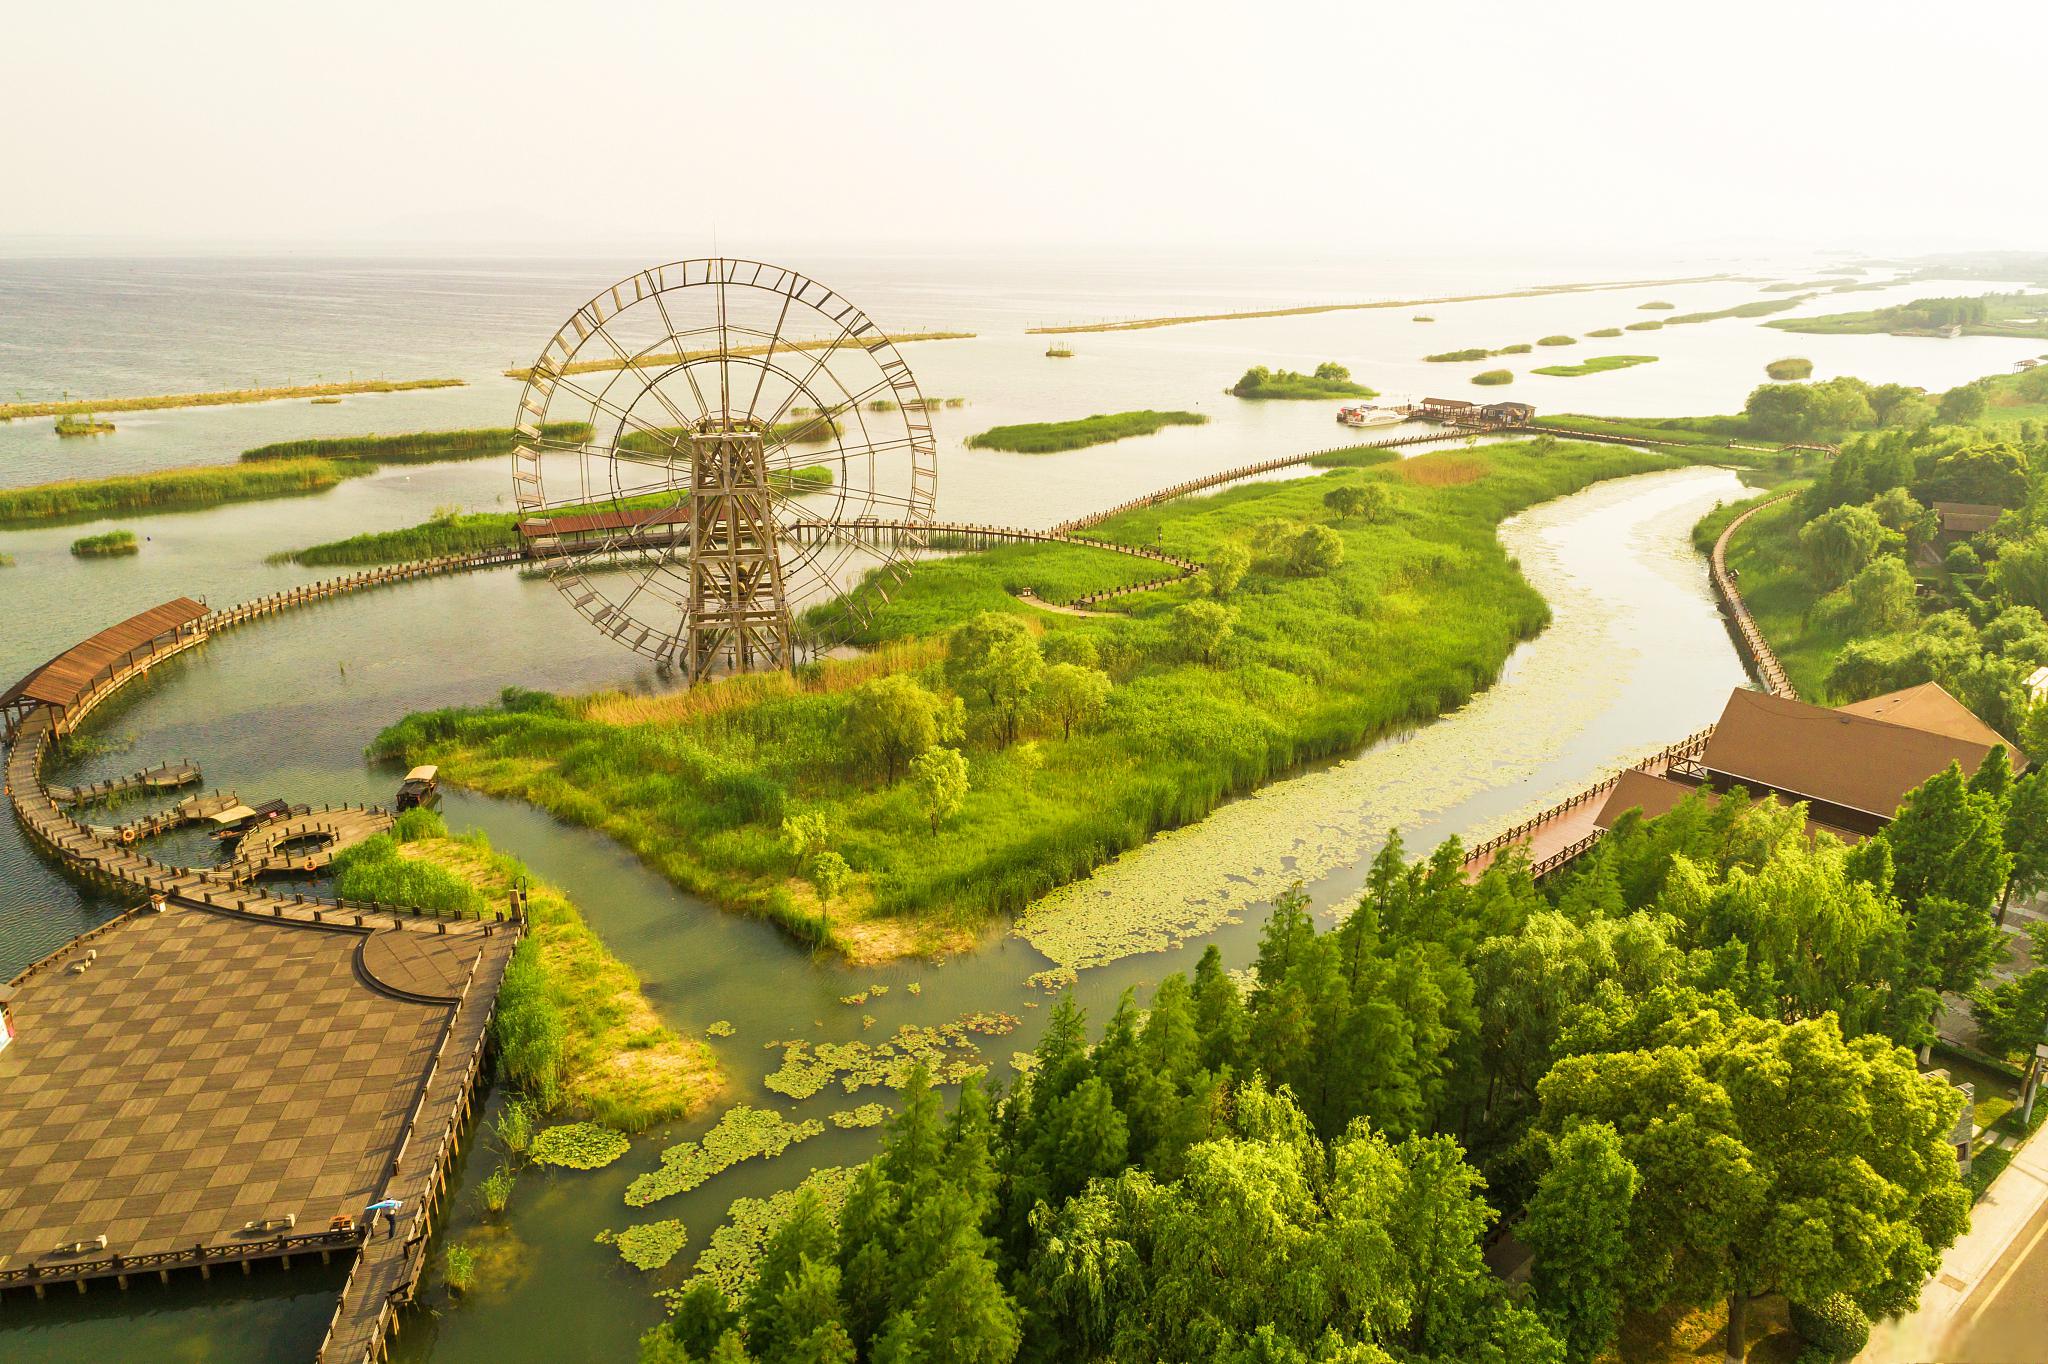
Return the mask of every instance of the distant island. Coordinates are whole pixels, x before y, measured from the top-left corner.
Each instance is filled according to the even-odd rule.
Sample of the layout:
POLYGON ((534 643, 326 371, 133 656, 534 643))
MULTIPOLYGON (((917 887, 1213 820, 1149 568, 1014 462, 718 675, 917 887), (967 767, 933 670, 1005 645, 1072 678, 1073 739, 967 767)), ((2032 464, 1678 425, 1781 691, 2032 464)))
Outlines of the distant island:
POLYGON ((1270 370, 1263 366, 1253 366, 1227 391, 1233 396, 1248 399, 1318 399, 1344 397, 1372 398, 1379 395, 1372 388, 1352 381, 1349 369, 1331 360, 1319 365, 1311 375, 1287 370, 1270 370))
POLYGON ((1576 377, 1632 367, 1655 362, 1659 357, 1643 355, 1612 355, 1597 357, 1590 357, 1580 363, 1555 365, 1536 368, 1532 372, 1537 374, 1556 377, 1576 377))
POLYGON ((109 557, 139 554, 139 542, 134 532, 127 530, 117 530, 76 539, 70 547, 70 552, 76 557, 109 557))
POLYGON ((53 428, 59 437, 72 437, 112 433, 115 429, 114 424, 99 419, 96 415, 88 414, 83 416, 67 415, 58 418, 53 428))
POLYGON ((1169 426, 1203 424, 1209 420, 1205 415, 1182 411, 1140 410, 1113 414, 1100 414, 1065 422, 1015 424, 995 427, 966 439, 967 447, 1033 454, 1058 452, 1150 434, 1169 426))
POLYGON ((1881 309, 1775 321, 1765 325, 1803 334, 1888 334, 1902 336, 2001 336, 2027 339, 2048 338, 2048 295, 2013 293, 1971 297, 1925 298, 1881 309))

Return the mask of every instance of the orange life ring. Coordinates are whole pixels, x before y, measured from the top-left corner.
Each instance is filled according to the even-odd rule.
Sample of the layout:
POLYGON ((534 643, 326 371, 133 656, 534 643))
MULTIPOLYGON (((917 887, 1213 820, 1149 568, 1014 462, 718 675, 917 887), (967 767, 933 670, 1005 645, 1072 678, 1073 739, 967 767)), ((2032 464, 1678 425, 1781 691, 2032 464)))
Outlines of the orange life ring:
POLYGON ((136 836, 135 831, 132 826, 121 828, 121 842, 125 845, 132 844, 135 840, 136 836))

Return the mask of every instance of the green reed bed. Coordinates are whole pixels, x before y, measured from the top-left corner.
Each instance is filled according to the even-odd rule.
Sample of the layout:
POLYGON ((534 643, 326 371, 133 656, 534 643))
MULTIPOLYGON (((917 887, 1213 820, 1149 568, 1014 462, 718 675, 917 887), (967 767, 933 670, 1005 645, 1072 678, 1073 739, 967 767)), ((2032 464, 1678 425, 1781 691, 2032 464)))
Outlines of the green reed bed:
POLYGON ((397 392, 463 386, 465 381, 454 377, 399 381, 376 380, 341 383, 323 383, 166 395, 0 403, 0 422, 25 417, 247 404, 295 398, 397 392))
POLYGON ((1766 366, 1767 377, 1775 381, 1792 381, 1810 378, 1813 372, 1814 365, 1811 359, 1800 357, 1789 357, 1769 362, 1766 366))
POLYGON ((1590 357, 1580 363, 1539 367, 1532 371, 1537 374, 1556 377, 1576 377, 1622 369, 1655 362, 1660 357, 1640 355, 1614 355, 1598 357, 1590 357))
POLYGON ((1072 421, 998 426, 967 438, 968 447, 1023 453, 1052 453, 1152 434, 1171 426, 1206 424, 1206 415, 1183 411, 1140 410, 1110 414, 1099 414, 1072 421))
MULTIPOLYGON (((240 456, 242 462, 264 462, 308 458, 348 459, 380 464, 424 463, 491 457, 510 453, 520 439, 516 431, 509 428, 472 429, 342 437, 320 437, 269 444, 244 451, 240 456)), ((578 442, 589 440, 592 429, 586 422, 545 423, 540 429, 544 439, 578 442)))
POLYGON ((876 654, 787 676, 741 678, 669 697, 507 695, 503 705, 414 714, 377 738, 377 755, 440 764, 446 780, 534 803, 566 821, 603 830, 687 890, 818 937, 818 906, 782 838, 782 820, 795 811, 819 812, 854 879, 829 905, 831 943, 865 959, 960 946, 993 915, 1013 910, 1162 830, 1200 819, 1224 799, 1458 705, 1492 681, 1515 644, 1543 627, 1549 612, 1500 545, 1494 529, 1504 516, 1602 479, 1678 465, 1678 457, 1613 446, 1551 442, 1489 446, 1349 468, 1288 482, 1252 484, 1117 517, 1098 533, 1206 560, 1227 543, 1252 544, 1270 527, 1326 526, 1341 542, 1342 562, 1322 576, 1297 577, 1262 559, 1228 599, 1235 627, 1210 664, 1191 656, 1177 639, 1174 611, 1202 595, 1197 583, 1122 599, 1111 614, 1083 619, 1032 612, 1009 594, 1025 578, 1129 571, 1084 566, 1111 557, 1069 547, 1019 547, 922 563, 878 608, 857 640, 876 654), (1029 716, 1010 745, 980 694, 968 695, 963 737, 971 785, 962 808, 934 831, 907 782, 889 783, 844 740, 852 684, 881 670, 901 670, 936 692, 949 692, 939 637, 982 611, 1026 613, 1071 656, 1083 637, 1114 685, 1099 721, 1073 729, 1029 716), (1372 481, 1390 490, 1392 513, 1376 524, 1341 520, 1323 499, 1335 487, 1372 481))
POLYGON ((1478 373, 1471 376, 1470 382, 1476 385, 1487 386, 1498 386, 1510 384, 1514 379, 1513 371, 1505 369, 1496 369, 1478 373))
POLYGON ((323 492, 347 478, 370 472, 369 465, 332 460, 302 459, 279 461, 261 466, 200 466, 0 489, 0 527, 14 528, 85 521, 111 516, 197 510, 232 502, 323 492))
POLYGON ((70 546, 70 552, 77 557, 115 557, 139 554, 140 542, 134 532, 127 530, 117 530, 76 539, 70 546))

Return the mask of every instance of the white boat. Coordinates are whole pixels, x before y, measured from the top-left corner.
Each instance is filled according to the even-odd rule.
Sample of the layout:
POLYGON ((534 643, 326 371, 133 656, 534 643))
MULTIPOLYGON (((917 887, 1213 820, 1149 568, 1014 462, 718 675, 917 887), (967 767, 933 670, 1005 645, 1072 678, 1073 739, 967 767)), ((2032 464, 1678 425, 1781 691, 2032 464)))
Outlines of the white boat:
POLYGON ((1361 404, 1340 409, 1336 417, 1340 423, 1352 427, 1372 427, 1396 424, 1406 420, 1405 415, 1398 409, 1361 404))

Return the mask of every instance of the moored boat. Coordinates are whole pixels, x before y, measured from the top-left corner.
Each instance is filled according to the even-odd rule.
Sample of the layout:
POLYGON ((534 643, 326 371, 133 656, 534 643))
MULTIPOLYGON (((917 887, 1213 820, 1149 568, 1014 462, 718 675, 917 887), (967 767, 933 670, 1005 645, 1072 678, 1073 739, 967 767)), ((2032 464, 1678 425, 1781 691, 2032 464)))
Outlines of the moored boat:
POLYGON ((1375 406, 1368 404, 1360 404, 1338 409, 1337 420, 1342 424, 1352 427, 1372 427, 1396 424, 1406 419, 1399 409, 1375 406))

